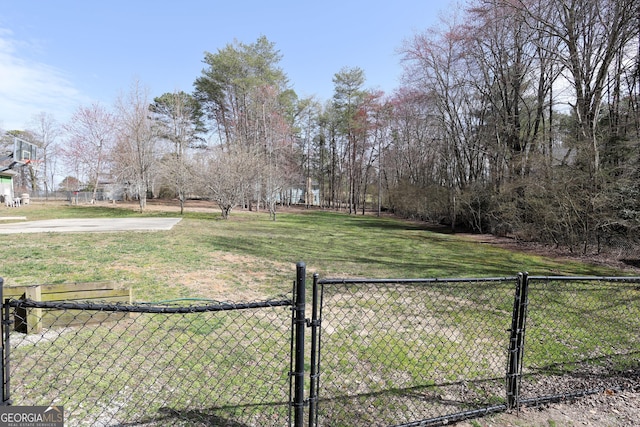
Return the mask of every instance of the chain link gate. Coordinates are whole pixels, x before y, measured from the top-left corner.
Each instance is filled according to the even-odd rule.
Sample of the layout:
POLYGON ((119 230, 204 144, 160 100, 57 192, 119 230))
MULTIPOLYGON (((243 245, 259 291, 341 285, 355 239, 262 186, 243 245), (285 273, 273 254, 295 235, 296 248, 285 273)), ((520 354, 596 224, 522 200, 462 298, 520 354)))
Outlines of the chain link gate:
POLYGON ((545 402, 563 401, 595 394, 613 395, 626 390, 639 390, 640 383, 640 277, 590 277, 528 276, 526 325, 526 337, 522 353, 518 392, 518 405, 538 405, 545 402))
POLYGON ((435 425, 506 410, 505 385, 505 365, 513 307, 515 277, 478 279, 405 279, 385 280, 363 279, 319 279, 314 275, 314 293, 318 299, 319 316, 311 322, 320 325, 315 346, 318 350, 317 364, 311 366, 310 416, 316 425, 347 426, 435 425))

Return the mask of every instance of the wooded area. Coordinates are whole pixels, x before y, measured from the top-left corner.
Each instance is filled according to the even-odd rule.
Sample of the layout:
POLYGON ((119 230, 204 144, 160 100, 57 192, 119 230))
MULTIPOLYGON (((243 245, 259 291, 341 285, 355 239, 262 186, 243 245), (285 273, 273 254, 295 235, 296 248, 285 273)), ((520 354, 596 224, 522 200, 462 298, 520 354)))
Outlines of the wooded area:
POLYGON ((640 2, 635 0, 473 0, 440 25, 409 37, 401 48, 405 70, 402 85, 390 95, 366 88, 365 70, 347 66, 334 74, 334 96, 328 101, 298 97, 280 66, 281 54, 265 36, 249 44, 235 42, 205 56, 203 74, 195 77, 193 93, 166 93, 152 100, 137 81, 112 109, 97 105, 80 108, 69 124, 57 125, 50 114, 42 113, 31 128, 18 136, 38 143, 42 156, 35 172, 21 175, 24 190, 54 190, 54 176, 64 170, 66 183, 96 191, 105 183, 120 183, 128 196, 138 199, 143 210, 146 197, 207 198, 217 202, 226 218, 236 206, 268 208, 274 220, 278 204, 303 203, 356 213, 389 211, 406 217, 441 223, 453 228, 505 235, 567 247, 576 252, 611 250, 628 251, 640 247, 640 2))

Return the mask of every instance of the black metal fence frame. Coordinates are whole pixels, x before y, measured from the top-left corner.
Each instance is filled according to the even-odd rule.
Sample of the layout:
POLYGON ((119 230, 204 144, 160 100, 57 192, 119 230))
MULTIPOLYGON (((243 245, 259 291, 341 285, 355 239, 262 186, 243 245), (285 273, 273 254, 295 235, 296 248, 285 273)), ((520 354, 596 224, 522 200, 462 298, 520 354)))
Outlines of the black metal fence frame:
POLYGON ((412 427, 443 426, 456 422, 506 411, 515 407, 518 401, 517 393, 521 372, 522 357, 521 352, 524 342, 524 331, 522 315, 526 314, 526 282, 526 275, 521 273, 513 277, 469 278, 453 278, 449 279, 437 278, 395 279, 358 279, 336 278, 320 279, 318 274, 313 274, 313 317, 307 325, 312 329, 311 382, 309 403, 309 427, 321 425, 318 418, 317 405, 322 393, 320 377, 321 367, 322 330, 322 308, 325 304, 324 297, 324 286, 341 285, 376 284, 381 286, 401 285, 406 284, 427 286, 431 284, 489 282, 497 282, 512 281, 517 283, 514 304, 513 322, 519 326, 512 326, 512 346, 509 350, 513 360, 513 365, 508 367, 507 378, 513 379, 507 383, 507 394, 512 395, 511 404, 500 404, 487 406, 480 409, 459 412, 403 424, 397 424, 393 427, 412 427), (319 305, 321 314, 316 313, 319 305))
POLYGON ((307 323, 312 330, 312 344, 309 404, 309 427, 319 426, 317 407, 318 401, 322 394, 320 369, 321 361, 322 335, 321 329, 324 286, 339 284, 356 284, 360 283, 390 285, 407 283, 418 284, 485 281, 514 280, 515 286, 511 327, 508 331, 509 335, 509 346, 507 353, 505 380, 505 404, 491 405, 478 409, 450 414, 403 424, 398 424, 394 427, 441 426, 456 422, 520 408, 526 406, 532 406, 582 397, 603 390, 583 390, 557 395, 548 395, 525 399, 521 397, 520 390, 523 374, 523 360, 525 352, 525 339, 529 306, 528 296, 530 284, 536 281, 551 281, 568 282, 581 281, 612 282, 632 284, 640 284, 640 277, 568 276, 531 276, 526 272, 510 278, 458 279, 320 279, 316 273, 313 277, 313 302, 312 319, 307 323), (321 309, 318 316, 318 305, 321 309))
POLYGON ((9 346, 11 320, 8 300, 6 304, 2 296, 4 283, 4 279, 0 277, 0 301, 2 302, 1 325, 0 335, 2 335, 1 354, 2 365, 0 369, 2 386, 2 400, 0 403, 1 406, 11 405, 10 392, 10 344, 9 346))
MULTIPOLYGON (((541 280, 572 281, 604 281, 640 284, 640 277, 578 277, 530 276, 526 273, 519 273, 516 277, 472 279, 320 279, 318 274, 313 275, 311 316, 307 318, 306 291, 306 264, 300 261, 296 266, 296 279, 293 285, 293 299, 287 300, 234 304, 221 304, 200 308, 141 306, 131 306, 116 304, 103 304, 97 308, 102 311, 120 311, 162 313, 237 310, 278 306, 291 306, 291 352, 289 376, 289 425, 301 427, 306 424, 310 427, 318 426, 318 403, 322 395, 322 372, 321 368, 322 342, 322 327, 323 289, 324 285, 354 283, 376 283, 383 285, 410 283, 439 283, 502 280, 514 280, 515 288, 507 354, 505 380, 505 404, 489 405, 480 409, 455 413, 398 425, 403 426, 439 426, 463 420, 518 408, 524 405, 538 404, 585 395, 583 391, 561 396, 544 396, 533 399, 521 399, 520 388, 523 375, 523 357, 525 350, 525 335, 527 324, 529 286, 532 281, 541 280), (305 340, 308 330, 311 334, 308 355, 305 340), (308 361, 310 366, 308 380, 304 365, 308 361), (308 395, 305 389, 305 383, 309 386, 308 395)), ((11 323, 10 307, 18 304, 23 308, 88 309, 97 309, 95 304, 83 306, 77 303, 55 302, 38 302, 27 300, 3 300, 1 292, 3 281, 0 277, 0 298, 3 302, 2 319, 1 379, 2 385, 2 405, 12 405, 11 394, 9 330, 11 323)))
MULTIPOLYGON (((522 281, 519 289, 520 295, 515 297, 519 301, 522 308, 517 314, 518 324, 516 344, 513 349, 518 365, 513 373, 512 380, 513 398, 508 409, 517 409, 521 407, 534 406, 550 403, 566 401, 604 392, 606 388, 600 387, 589 389, 582 389, 560 394, 549 394, 528 398, 522 397, 521 384, 525 376, 523 360, 526 353, 526 346, 525 337, 527 330, 527 315, 532 311, 530 298, 531 292, 537 291, 535 284, 554 282, 561 284, 569 284, 578 282, 597 283, 614 283, 620 285, 637 285, 632 288, 636 291, 640 291, 640 277, 634 276, 543 276, 521 273, 522 281)), ((635 303, 635 307, 640 307, 640 292, 638 292, 638 299, 626 302, 631 304, 635 303)), ((640 361, 638 359, 636 369, 640 368, 640 361)), ((514 318, 516 317, 515 306, 514 302, 514 318)), ((640 328, 636 333, 640 337, 640 328)), ((640 352, 640 348, 636 351, 640 352)))

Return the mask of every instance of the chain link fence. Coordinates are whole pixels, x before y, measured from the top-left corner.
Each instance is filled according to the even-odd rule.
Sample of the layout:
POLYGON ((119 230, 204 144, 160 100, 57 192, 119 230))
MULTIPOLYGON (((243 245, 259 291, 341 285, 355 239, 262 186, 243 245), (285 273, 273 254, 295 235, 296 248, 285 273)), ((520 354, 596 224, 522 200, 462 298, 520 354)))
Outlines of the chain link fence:
POLYGON ((322 297, 317 415, 318 425, 335 426, 388 426, 441 417, 448 414, 478 410, 486 412, 496 405, 503 411, 505 401, 504 384, 515 281, 514 277, 489 279, 380 281, 319 280, 322 297))
POLYGON ((175 304, 153 305, 139 304, 129 305, 34 302, 29 300, 10 300, 5 306, 5 322, 14 326, 44 319, 53 326, 25 334, 6 328, 9 342, 9 389, 12 406, 59 405, 64 407, 67 426, 159 425, 288 426, 290 385, 291 299, 250 303, 213 303, 183 306, 175 304))
POLYGON ((334 279, 318 280, 320 313, 316 323, 320 325, 317 338, 318 362, 312 370, 312 416, 318 426, 439 426, 513 408, 575 398, 591 393, 621 390, 637 390, 640 386, 640 278, 530 277, 525 273, 514 277, 485 279, 365 280, 334 279))
POLYGON ((636 278, 591 278, 537 277, 528 277, 528 303, 520 396, 520 402, 558 400, 594 393, 614 393, 620 390, 640 390, 640 281, 636 278))
POLYGON ((305 263, 299 263, 293 297, 251 303, 162 304, 109 304, 8 300, 3 306, 2 403, 23 406, 61 405, 70 426, 162 425, 269 426, 437 426, 528 405, 572 398, 595 392, 637 391, 640 385, 640 278, 529 277, 526 273, 511 277, 475 279, 321 279, 314 274, 312 303, 306 303, 305 263))

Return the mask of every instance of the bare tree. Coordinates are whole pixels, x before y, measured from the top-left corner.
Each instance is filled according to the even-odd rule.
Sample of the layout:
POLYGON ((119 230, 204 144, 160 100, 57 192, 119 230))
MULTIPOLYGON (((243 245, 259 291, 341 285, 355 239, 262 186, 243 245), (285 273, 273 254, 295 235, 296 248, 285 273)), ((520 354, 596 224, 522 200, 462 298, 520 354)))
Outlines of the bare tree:
MULTIPOLYGON (((518 4, 521 10, 529 14, 534 22, 538 22, 549 37, 559 40, 555 60, 567 70, 566 79, 573 91, 573 98, 569 101, 575 118, 575 139, 577 172, 583 175, 583 194, 588 195, 575 202, 580 208, 583 218, 581 229, 583 249, 586 253, 588 245, 596 239, 600 229, 608 222, 606 210, 609 203, 601 203, 610 197, 611 186, 607 185, 609 178, 606 171, 602 170, 603 147, 602 110, 608 84, 617 80, 623 68, 620 60, 638 36, 638 0, 551 0, 532 2, 520 0, 518 4)), ((610 101, 615 104, 616 95, 610 101)))
POLYGON ((188 154, 188 149, 203 146, 204 142, 200 135, 205 130, 201 122, 202 114, 199 107, 199 103, 191 96, 183 92, 176 92, 165 94, 155 99, 150 108, 160 138, 168 142, 170 146, 168 154, 164 156, 162 161, 164 174, 171 182, 180 203, 180 212, 183 213, 188 189, 193 180, 188 154))
POLYGON ((390 142, 383 160, 383 174, 385 185, 389 193, 387 206, 401 215, 426 219, 437 219, 446 214, 447 202, 442 204, 443 209, 439 208, 441 198, 439 194, 439 150, 441 141, 436 140, 441 124, 435 106, 435 101, 427 94, 418 89, 405 88, 398 89, 391 99, 392 113, 390 127, 390 142))
POLYGON ((599 116, 602 106, 603 96, 614 61, 625 48, 638 34, 638 7, 637 0, 551 0, 535 2, 527 2, 519 0, 520 7, 544 27, 549 36, 558 39, 560 43, 556 58, 569 72, 569 82, 574 90, 575 101, 571 104, 576 115, 579 139, 585 142, 585 149, 588 150, 591 170, 594 176, 599 172, 601 155, 597 132, 599 116))
POLYGON ((38 142, 41 152, 39 161, 42 166, 42 174, 45 193, 46 198, 50 191, 54 191, 54 184, 57 171, 56 140, 60 135, 61 131, 60 127, 52 115, 48 113, 42 112, 34 116, 30 127, 30 131, 38 142))
POLYGON ((405 45, 404 52, 406 64, 406 80, 408 85, 428 96, 434 106, 434 120, 438 122, 431 136, 431 143, 437 145, 437 182, 447 193, 447 222, 454 228, 457 221, 460 192, 475 182, 482 179, 486 170, 486 141, 479 130, 482 121, 483 99, 477 92, 466 59, 466 41, 463 28, 454 21, 445 30, 433 29, 418 35, 405 45))
POLYGON ((304 203, 307 208, 313 204, 313 199, 312 184, 314 179, 322 183, 323 178, 321 172, 323 168, 323 149, 319 143, 324 141, 324 137, 320 134, 319 119, 321 112, 321 104, 317 102, 314 98, 306 98, 297 103, 293 126, 297 131, 297 137, 295 142, 300 152, 298 169, 301 172, 299 178, 298 183, 304 181, 304 203))
POLYGON ((90 106, 78 108, 70 120, 64 127, 68 135, 67 143, 61 151, 62 155, 71 167, 77 178, 83 177, 87 179, 93 191, 93 200, 95 200, 101 177, 106 174, 109 161, 109 157, 114 141, 114 116, 100 104, 94 104, 90 106))
POLYGON ((259 162, 257 173, 255 174, 256 184, 272 220, 276 220, 276 206, 286 185, 292 181, 288 179, 292 174, 292 169, 297 169, 300 165, 289 156, 293 143, 293 132, 290 122, 285 115, 276 89, 272 86, 264 86, 255 92, 260 111, 259 118, 256 128, 261 144, 253 149, 259 162))
POLYGON ((140 210, 144 210, 146 206, 147 194, 153 187, 154 174, 157 161, 156 145, 158 137, 150 117, 148 90, 142 87, 139 82, 135 80, 128 94, 119 98, 116 104, 118 115, 117 149, 114 158, 114 168, 122 180, 129 183, 134 189, 138 198, 140 210))
POLYGON ((221 210, 223 219, 228 219, 232 210, 242 202, 250 191, 253 182, 253 177, 247 174, 247 170, 256 170, 256 154, 240 146, 227 147, 217 145, 210 150, 210 156, 205 160, 205 164, 201 169, 200 186, 207 196, 217 203, 221 210))

